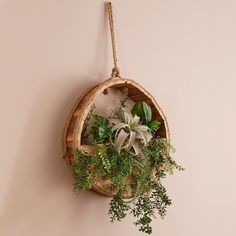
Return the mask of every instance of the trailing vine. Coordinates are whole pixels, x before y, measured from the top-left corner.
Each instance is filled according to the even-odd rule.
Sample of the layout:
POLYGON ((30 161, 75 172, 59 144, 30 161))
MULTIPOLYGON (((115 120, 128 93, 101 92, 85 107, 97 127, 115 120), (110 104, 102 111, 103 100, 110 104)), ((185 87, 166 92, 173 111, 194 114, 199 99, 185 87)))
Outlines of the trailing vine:
POLYGON ((74 155, 75 161, 72 167, 72 170, 75 178, 74 189, 77 192, 92 188, 94 182, 104 179, 110 180, 110 184, 106 185, 106 191, 112 193, 113 197, 109 205, 109 214, 111 221, 121 221, 128 214, 132 214, 135 219, 134 223, 143 233, 152 234, 152 220, 158 215, 162 218, 165 216, 167 208, 171 204, 171 200, 168 196, 165 187, 161 184, 161 179, 166 177, 167 174, 173 174, 173 170, 183 170, 183 168, 176 163, 171 156, 175 150, 166 138, 156 137, 152 134, 159 128, 160 122, 156 120, 152 120, 151 108, 145 103, 135 104, 131 112, 127 111, 125 104, 126 100, 122 99, 120 106, 110 119, 97 115, 93 115, 94 122, 90 132, 92 133, 94 141, 93 145, 94 153, 83 152, 76 148, 74 155), (133 197, 130 199, 126 199, 127 191, 133 197), (112 119, 117 119, 115 123, 112 119))

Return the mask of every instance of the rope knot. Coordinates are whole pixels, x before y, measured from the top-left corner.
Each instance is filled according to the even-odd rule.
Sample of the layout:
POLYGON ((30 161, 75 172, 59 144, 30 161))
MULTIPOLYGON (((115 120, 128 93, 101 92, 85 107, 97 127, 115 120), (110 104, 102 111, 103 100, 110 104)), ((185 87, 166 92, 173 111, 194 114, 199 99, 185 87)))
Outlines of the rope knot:
POLYGON ((115 78, 120 76, 120 71, 118 67, 114 67, 112 70, 111 76, 113 77, 111 78, 115 78))

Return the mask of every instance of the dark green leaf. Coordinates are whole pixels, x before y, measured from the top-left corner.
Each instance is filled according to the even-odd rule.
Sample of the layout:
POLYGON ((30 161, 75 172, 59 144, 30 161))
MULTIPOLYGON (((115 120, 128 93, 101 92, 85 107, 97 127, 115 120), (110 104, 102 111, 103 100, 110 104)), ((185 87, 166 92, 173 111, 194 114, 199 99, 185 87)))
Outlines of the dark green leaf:
POLYGON ((151 121, 152 117, 152 111, 150 106, 145 102, 138 102, 140 103, 136 103, 133 107, 131 111, 132 115, 136 115, 140 117, 142 123, 146 125, 151 121))
POLYGON ((143 107, 142 103, 136 103, 133 107, 131 111, 132 115, 136 115, 140 117, 142 121, 145 117, 143 109, 143 107))

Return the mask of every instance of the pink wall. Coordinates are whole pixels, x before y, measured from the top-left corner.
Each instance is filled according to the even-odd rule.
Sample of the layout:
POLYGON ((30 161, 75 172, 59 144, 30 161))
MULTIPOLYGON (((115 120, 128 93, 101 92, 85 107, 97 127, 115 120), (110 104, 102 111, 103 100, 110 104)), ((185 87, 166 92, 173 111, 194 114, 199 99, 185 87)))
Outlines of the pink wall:
MULTIPOLYGON (((64 123, 71 108, 78 96, 89 86, 104 80, 109 76, 112 62, 108 28, 104 12, 104 1, 98 0, 0 0, 0 107, 1 111, 0 134, 0 236, 95 236, 118 236, 123 235, 136 236, 141 235, 132 224, 132 217, 121 223, 110 224, 107 214, 109 200, 92 192, 85 192, 76 196, 72 190, 72 178, 62 158, 61 136, 64 123)), ((235 103, 236 69, 236 0, 206 0, 202 1, 188 0, 152 0, 146 1, 128 0, 115 0, 114 5, 119 61, 122 75, 135 80, 141 84, 153 94, 167 115, 171 129, 172 141, 178 151, 175 156, 179 163, 186 167, 186 171, 164 181, 174 202, 165 220, 155 221, 153 235, 172 236, 197 236, 201 235, 228 236, 236 236, 236 192, 235 188, 236 170, 235 146, 236 118, 235 103)))

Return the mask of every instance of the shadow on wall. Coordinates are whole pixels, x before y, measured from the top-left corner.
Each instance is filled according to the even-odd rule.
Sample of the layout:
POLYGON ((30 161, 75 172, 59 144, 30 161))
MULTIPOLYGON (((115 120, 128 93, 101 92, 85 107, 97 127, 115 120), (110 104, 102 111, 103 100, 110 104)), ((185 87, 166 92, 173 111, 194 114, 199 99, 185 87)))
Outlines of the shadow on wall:
POLYGON ((87 79, 79 80, 79 86, 74 86, 74 91, 70 91, 70 97, 60 101, 64 90, 64 84, 59 82, 56 87, 54 83, 49 84, 35 97, 39 100, 32 102, 33 106, 28 120, 26 124, 22 138, 21 148, 18 152, 18 159, 10 185, 4 212, 4 226, 8 231, 3 235, 11 235, 9 231, 19 228, 19 235, 27 235, 35 231, 39 235, 43 235, 44 230, 54 233, 55 228, 60 229, 60 235, 65 235, 68 225, 82 229, 85 222, 92 216, 97 221, 108 221, 106 213, 107 211, 107 201, 101 196, 92 192, 86 192, 82 193, 77 196, 73 193, 72 188, 73 181, 68 168, 62 158, 63 154, 62 149, 62 133, 66 119, 70 109, 78 96, 86 89, 92 85, 94 85, 94 81, 87 79), (101 208, 95 206, 99 203, 105 206, 101 208))

